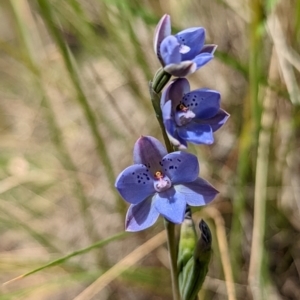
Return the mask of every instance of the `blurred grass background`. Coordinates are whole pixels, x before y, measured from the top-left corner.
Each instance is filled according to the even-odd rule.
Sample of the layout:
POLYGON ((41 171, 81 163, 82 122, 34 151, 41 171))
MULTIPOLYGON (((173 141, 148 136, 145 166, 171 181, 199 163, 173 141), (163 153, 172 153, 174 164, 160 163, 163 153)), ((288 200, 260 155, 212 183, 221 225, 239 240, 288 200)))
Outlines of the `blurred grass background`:
POLYGON ((173 33, 188 27, 203 26, 207 31, 207 42, 218 44, 216 58, 189 78, 193 88, 206 87, 219 90, 222 96, 222 107, 231 114, 230 121, 216 133, 216 143, 211 146, 190 146, 189 150, 199 157, 201 168, 201 176, 214 184, 220 193, 210 206, 194 213, 195 218, 205 217, 214 233, 214 254, 208 275, 198 299, 300 299, 300 109, 299 77, 300 65, 300 0, 243 1, 233 0, 200 1, 196 0, 142 0, 9 0, 0 2, 0 280, 0 284, 73 253, 73 255, 31 275, 0 287, 0 299, 106 299, 171 299, 171 285, 169 276, 167 251, 163 238, 147 244, 139 256, 133 251, 163 229, 162 219, 151 229, 140 233, 114 236, 123 232, 126 205, 113 188, 114 180, 118 173, 132 163, 132 147, 140 134, 162 137, 149 100, 148 82, 159 67, 152 45, 154 28, 163 13, 171 14, 173 33), (130 261, 128 269, 121 265, 116 274, 124 272, 101 287, 98 278, 127 255, 130 261), (97 296, 77 296, 96 280, 97 296), (230 292, 230 275, 232 269, 235 293, 230 292))

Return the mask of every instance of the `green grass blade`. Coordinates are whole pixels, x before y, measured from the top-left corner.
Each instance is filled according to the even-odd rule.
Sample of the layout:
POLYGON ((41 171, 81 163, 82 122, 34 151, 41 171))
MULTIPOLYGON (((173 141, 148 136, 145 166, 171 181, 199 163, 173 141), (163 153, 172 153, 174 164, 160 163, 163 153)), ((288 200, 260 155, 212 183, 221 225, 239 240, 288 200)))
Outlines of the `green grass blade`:
POLYGON ((47 264, 35 269, 30 271, 11 280, 5 283, 7 284, 18 279, 24 278, 40 271, 54 266, 62 264, 71 258, 80 255, 84 254, 96 248, 101 248, 110 243, 119 239, 124 238, 129 234, 125 232, 121 232, 119 233, 114 235, 110 237, 103 240, 97 242, 87 247, 73 252, 65 256, 55 260, 47 264))

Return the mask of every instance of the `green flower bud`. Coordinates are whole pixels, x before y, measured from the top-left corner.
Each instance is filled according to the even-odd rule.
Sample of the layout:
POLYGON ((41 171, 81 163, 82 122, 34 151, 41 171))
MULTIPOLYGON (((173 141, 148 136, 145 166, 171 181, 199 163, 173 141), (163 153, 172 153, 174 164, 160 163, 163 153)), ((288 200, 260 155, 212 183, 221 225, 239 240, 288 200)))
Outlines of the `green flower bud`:
MULTIPOLYGON (((208 267, 210 260, 212 252, 211 246, 212 238, 210 230, 207 224, 202 220, 199 224, 199 228, 201 233, 200 237, 194 248, 193 255, 181 269, 179 275, 179 283, 182 300, 197 300, 197 295, 202 286, 206 275, 208 271, 208 267)), ((182 254, 185 251, 181 250, 182 254)))
POLYGON ((191 216, 191 211, 189 206, 187 206, 184 220, 181 226, 179 245, 178 256, 177 266, 178 274, 180 274, 184 267, 187 263, 193 256, 197 241, 197 237, 195 228, 194 223, 191 216))

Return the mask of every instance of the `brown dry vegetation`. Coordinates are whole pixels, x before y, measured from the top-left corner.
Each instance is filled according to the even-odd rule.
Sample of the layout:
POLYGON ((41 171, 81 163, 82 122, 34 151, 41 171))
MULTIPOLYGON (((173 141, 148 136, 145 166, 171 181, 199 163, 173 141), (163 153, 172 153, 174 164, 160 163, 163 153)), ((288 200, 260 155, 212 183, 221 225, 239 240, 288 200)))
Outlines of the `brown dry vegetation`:
MULTIPOLYGON (((198 299, 228 300, 227 270, 232 267, 236 299, 300 299, 300 95, 299 91, 300 51, 300 2, 296 0, 260 1, 216 0, 212 1, 184 0, 157 1, 153 0, 65 0, 10 0, 0 2, 0 260, 0 284, 123 231, 126 204, 117 194, 113 186, 115 176, 132 162, 132 146, 140 135, 151 135, 161 139, 161 134, 149 98, 148 83, 160 66, 153 52, 152 39, 155 26, 164 13, 170 13, 174 32, 187 27, 202 26, 207 29, 207 41, 218 45, 216 58, 189 78, 192 88, 207 87, 221 91, 222 107, 232 115, 224 127, 217 132, 215 144, 211 146, 190 146, 189 150, 198 156, 201 168, 200 175, 211 182, 221 192, 211 205, 194 213, 195 220, 205 217, 214 233, 214 254, 207 278, 198 299), (42 2, 49 5, 51 14, 43 13, 42 2), (229 252, 230 265, 224 261, 224 250, 229 252)), ((134 255, 127 258, 131 266, 125 270, 123 265, 105 286, 98 278, 123 258, 163 229, 162 219, 156 225, 144 232, 122 236, 105 246, 99 247, 0 287, 0 299, 63 299, 73 299, 94 282, 98 283, 96 296, 79 299, 115 299, 146 300, 171 299, 171 286, 168 268, 167 249, 163 239, 142 249, 141 260, 134 262, 134 255)))

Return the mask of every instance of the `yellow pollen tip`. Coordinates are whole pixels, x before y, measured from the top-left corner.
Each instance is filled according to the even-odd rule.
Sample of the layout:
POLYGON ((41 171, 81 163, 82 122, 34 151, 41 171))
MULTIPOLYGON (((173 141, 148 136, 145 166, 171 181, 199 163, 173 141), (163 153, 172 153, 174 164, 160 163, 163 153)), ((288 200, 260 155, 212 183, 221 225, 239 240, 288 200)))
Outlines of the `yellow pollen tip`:
POLYGON ((185 105, 181 103, 179 106, 179 109, 182 111, 187 111, 188 109, 185 105))
POLYGON ((155 177, 158 178, 158 179, 163 177, 163 176, 162 172, 158 171, 155 173, 155 177))

